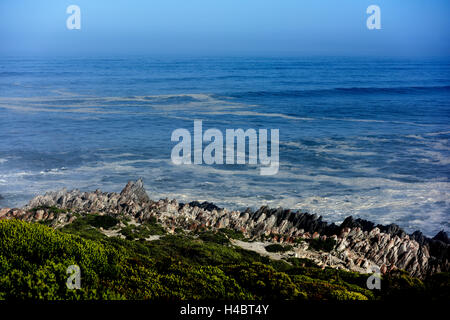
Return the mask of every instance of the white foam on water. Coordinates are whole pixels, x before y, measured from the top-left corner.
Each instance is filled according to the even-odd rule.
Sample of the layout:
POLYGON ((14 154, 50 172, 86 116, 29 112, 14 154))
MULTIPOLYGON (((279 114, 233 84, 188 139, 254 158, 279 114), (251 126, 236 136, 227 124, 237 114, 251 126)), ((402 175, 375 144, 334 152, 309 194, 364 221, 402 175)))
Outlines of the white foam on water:
POLYGON ((190 165, 176 166, 165 160, 130 160, 107 162, 101 162, 72 169, 62 170, 54 169, 44 173, 18 172, 7 174, 0 174, 0 184, 11 184, 6 190, 10 193, 15 191, 20 192, 25 189, 27 194, 41 194, 64 187, 86 190, 120 191, 128 178, 135 176, 143 176, 147 190, 153 199, 165 198, 176 199, 182 203, 196 200, 209 201, 229 209, 249 207, 256 209, 263 205, 296 209, 322 215, 326 221, 341 221, 350 214, 384 224, 395 222, 410 231, 420 229, 429 235, 440 229, 449 229, 441 223, 449 220, 444 208, 450 208, 450 181, 431 181, 416 183, 399 182, 396 174, 392 178, 374 177, 346 178, 324 174, 314 175, 294 171, 288 172, 280 171, 276 181, 269 178, 257 183, 251 178, 259 175, 259 170, 247 168, 243 170, 229 170, 218 167, 190 165), (312 188, 330 182, 338 185, 347 186, 357 192, 341 193, 338 189, 334 195, 322 188, 312 188), (123 176, 124 182, 106 182, 101 179, 107 176, 123 176), (54 180, 32 179, 38 174, 53 175, 54 180), (132 165, 141 162, 145 162, 157 164, 137 169, 132 165), (178 177, 196 177, 177 183, 178 177), (422 221, 413 214, 414 210, 421 213, 422 221), (285 179, 300 181, 296 186, 285 179), (207 188, 199 188, 198 184, 207 184, 207 188), (167 184, 167 179, 174 182, 167 184))
POLYGON ((251 111, 206 111, 202 113, 204 114, 213 115, 226 115, 247 116, 253 116, 266 117, 281 118, 290 120, 311 121, 317 120, 317 119, 306 117, 300 117, 282 114, 283 113, 267 113, 251 111))
MULTIPOLYGON (((382 137, 358 137, 344 141, 322 138, 307 138, 316 144, 310 145, 296 141, 281 142, 279 145, 319 154, 321 158, 347 165, 344 169, 335 169, 326 167, 308 168, 299 163, 289 163, 281 161, 279 173, 274 177, 261 178, 258 166, 241 166, 235 170, 227 166, 173 165, 170 159, 144 159, 120 160, 127 157, 142 157, 133 153, 124 152, 114 155, 102 155, 102 160, 74 168, 52 168, 35 172, 23 171, 0 173, 1 192, 39 194, 64 187, 88 190, 99 188, 105 191, 120 191, 129 178, 142 176, 146 182, 146 186, 152 198, 175 198, 182 202, 197 200, 209 201, 228 208, 258 207, 265 205, 303 210, 322 215, 326 220, 339 222, 350 214, 385 224, 395 222, 410 231, 420 229, 429 235, 440 229, 450 229, 442 223, 449 220, 450 196, 450 183, 446 177, 427 180, 421 177, 420 182, 403 182, 398 179, 420 179, 411 174, 382 174, 377 167, 360 164, 344 157, 371 157, 379 154, 369 149, 357 147, 356 142, 384 143, 393 142, 405 143, 406 138, 415 147, 406 147, 405 153, 413 155, 417 162, 446 166, 450 164, 448 139, 437 139, 439 135, 449 134, 450 130, 423 134, 412 134, 389 139, 382 137), (351 170, 353 176, 335 176, 345 170, 351 170), (338 186, 334 191, 330 185, 338 186), (149 165, 136 167, 140 164, 149 165)), ((401 124, 427 126, 411 122, 365 119, 318 117, 302 117, 279 113, 254 111, 254 105, 240 103, 227 98, 218 98, 209 94, 182 94, 124 97, 104 97, 73 95, 69 98, 62 91, 58 97, 0 98, 0 108, 7 108, 22 112, 57 112, 73 114, 85 113, 94 114, 136 114, 149 113, 177 119, 190 120, 199 115, 234 115, 242 117, 255 117, 276 118, 295 121, 336 121, 401 124), (173 98, 192 98, 181 102, 166 100, 173 98), (191 116, 179 115, 179 111, 188 111, 191 116)), ((385 162, 399 161, 395 157, 385 162)), ((0 159, 0 164, 6 163, 7 159, 0 159)))
POLYGON ((318 153, 326 153, 334 155, 355 156, 370 156, 377 155, 377 152, 363 151, 359 148, 357 148, 346 143, 334 141, 332 142, 322 140, 320 145, 316 145, 312 146, 299 142, 290 142, 280 143, 280 145, 291 146, 295 147, 301 150, 306 150, 311 152, 312 151, 318 153))
POLYGON ((212 112, 215 110, 221 110, 236 109, 252 107, 252 105, 235 102, 225 98, 216 98, 209 94, 172 94, 170 95, 136 96, 132 97, 99 97, 77 96, 70 96, 70 98, 58 96, 54 97, 28 97, 24 98, 12 97, 0 97, 0 108, 4 108, 22 112, 42 112, 77 113, 110 114, 135 114, 146 113, 145 106, 152 109, 167 112, 175 112, 183 110, 212 112), (192 98, 194 101, 181 101, 178 103, 167 103, 164 99, 181 98, 187 97, 192 98), (142 107, 141 111, 131 111, 126 109, 133 107, 142 107), (75 103, 66 103, 73 100, 80 100, 75 103), (114 102, 123 102, 119 105, 114 102), (123 110, 117 110, 120 106, 123 110))

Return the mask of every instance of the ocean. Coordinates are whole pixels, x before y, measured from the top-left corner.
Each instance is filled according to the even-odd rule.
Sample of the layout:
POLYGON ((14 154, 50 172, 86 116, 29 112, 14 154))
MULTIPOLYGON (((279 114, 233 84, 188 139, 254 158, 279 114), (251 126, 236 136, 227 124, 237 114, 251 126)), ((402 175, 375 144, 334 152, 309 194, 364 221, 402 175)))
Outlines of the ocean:
POLYGON ((0 58, 0 207, 23 206, 35 195, 65 187, 86 190, 120 191, 127 181, 142 177, 151 199, 174 198, 181 202, 208 201, 230 209, 258 208, 263 205, 296 209, 320 215, 327 221, 339 222, 351 215, 384 224, 396 223, 409 232, 419 229, 429 236, 441 230, 450 231, 450 60, 434 59, 306 57, 298 58, 232 57, 226 58, 138 57, 106 58, 0 58), (173 165, 170 152, 176 143, 171 141, 171 133, 180 127, 193 131, 194 120, 202 120, 203 129, 279 129, 279 173, 271 176, 261 176, 257 165, 173 165))

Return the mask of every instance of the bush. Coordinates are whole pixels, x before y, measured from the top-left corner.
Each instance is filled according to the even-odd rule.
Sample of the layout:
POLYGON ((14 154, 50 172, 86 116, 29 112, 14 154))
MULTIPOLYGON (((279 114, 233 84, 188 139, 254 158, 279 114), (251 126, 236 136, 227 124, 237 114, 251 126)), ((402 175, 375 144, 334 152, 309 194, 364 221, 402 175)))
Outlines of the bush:
POLYGON ((285 252, 291 250, 292 250, 293 247, 290 245, 285 245, 285 246, 278 244, 272 244, 265 246, 266 251, 271 252, 285 252))
POLYGON ((261 263, 256 262, 249 265, 243 265, 231 267, 227 269, 227 273, 232 275, 242 287, 255 294, 257 298, 268 299, 281 299, 285 300, 298 299, 304 299, 307 295, 299 290, 299 288, 294 284, 289 276, 285 273, 276 271, 272 266, 267 266, 261 263))
POLYGON ((224 233, 220 232, 204 231, 206 232, 201 232, 199 235, 199 239, 200 239, 207 242, 211 242, 223 245, 231 243, 230 242, 228 238, 224 233))
POLYGON ((276 299, 345 300, 384 299, 418 297, 448 299, 449 274, 437 274, 424 282, 399 271, 382 277, 382 291, 370 291, 365 288, 367 275, 328 268, 322 270, 306 259, 290 258, 288 262, 271 260, 256 253, 229 245, 222 245, 219 240, 225 234, 208 232, 198 235, 204 239, 212 237, 213 241, 205 241, 184 235, 167 235, 155 241, 132 241, 115 237, 108 238, 104 236, 92 239, 93 231, 98 232, 93 225, 112 226, 112 221, 98 221, 92 217, 80 221, 76 226, 67 225, 62 232, 37 223, 31 223, 15 220, 0 220, 0 299, 151 299, 167 299, 171 300, 190 299, 276 299), (81 267, 81 290, 70 290, 66 288, 67 267, 73 264, 81 267))
POLYGON ((139 239, 143 239, 147 238, 152 235, 165 235, 165 230, 162 226, 155 222, 147 221, 140 225, 129 224, 125 227, 121 229, 120 233, 126 237, 126 239, 130 240, 139 239))
POLYGON ((2 265, 0 272, 1 298, 67 299, 112 297, 108 289, 100 285, 102 279, 114 277, 116 273, 115 267, 120 260, 118 252, 112 249, 106 249, 102 244, 80 238, 80 237, 61 233, 40 224, 32 224, 15 220, 1 220, 0 225, 0 250, 2 265), (67 278, 66 271, 67 267, 74 264, 80 266, 82 272, 85 285, 80 291, 75 292, 67 289, 65 283, 67 278))
POLYGON ((245 240, 245 236, 244 235, 241 231, 237 231, 233 229, 227 228, 221 228, 217 231, 221 232, 229 237, 229 238, 239 240, 245 240))
POLYGON ((352 292, 341 290, 336 290, 331 292, 331 296, 336 300, 342 301, 343 300, 368 300, 368 298, 360 293, 356 292, 352 292))
POLYGON ((288 258, 287 261, 293 265, 295 267, 314 267, 318 268, 318 265, 311 260, 304 258, 288 258))
POLYGON ((329 252, 333 250, 336 245, 336 241, 335 240, 331 238, 327 238, 326 240, 318 239, 311 239, 309 242, 309 247, 318 251, 322 251, 329 252))

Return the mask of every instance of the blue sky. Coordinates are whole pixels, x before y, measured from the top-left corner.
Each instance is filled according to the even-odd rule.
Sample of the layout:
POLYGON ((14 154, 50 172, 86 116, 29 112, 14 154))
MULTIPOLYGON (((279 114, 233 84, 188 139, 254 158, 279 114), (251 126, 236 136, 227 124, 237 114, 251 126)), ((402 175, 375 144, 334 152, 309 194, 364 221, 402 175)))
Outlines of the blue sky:
POLYGON ((450 56, 450 1, 445 0, 287 0, 72 0, 0 0, 0 55, 84 55, 117 55, 128 54, 143 55, 306 55, 385 56, 450 56), (81 30, 66 30, 66 8, 73 3, 81 8, 81 30), (381 7, 381 30, 367 30, 366 25, 366 9, 371 3, 381 7))

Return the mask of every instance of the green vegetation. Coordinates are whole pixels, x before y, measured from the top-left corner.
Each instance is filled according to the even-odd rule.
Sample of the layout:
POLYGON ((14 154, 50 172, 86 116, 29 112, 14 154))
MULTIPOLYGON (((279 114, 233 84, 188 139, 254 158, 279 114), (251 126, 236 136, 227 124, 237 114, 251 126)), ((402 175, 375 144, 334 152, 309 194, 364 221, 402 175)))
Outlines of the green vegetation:
POLYGON ((221 245, 225 245, 230 244, 230 240, 229 239, 225 234, 221 232, 205 231, 200 233, 198 238, 206 242, 211 242, 216 243, 221 245))
POLYGON ((319 266, 311 260, 303 258, 290 258, 286 260, 295 267, 312 267, 319 268, 319 266))
POLYGON ((275 261, 232 245, 226 241, 230 235, 226 232, 206 232, 191 236, 183 234, 165 235, 153 242, 140 239, 153 232, 163 232, 153 220, 142 229, 128 224, 134 240, 103 236, 96 228, 115 228, 119 222, 108 216, 87 215, 81 217, 58 231, 41 224, 12 220, 0 220, 0 299, 161 299, 168 300, 191 299, 243 299, 344 300, 370 300, 413 297, 427 299, 435 297, 448 300, 449 274, 438 274, 424 281, 410 277, 402 271, 390 274, 382 278, 382 290, 366 290, 367 275, 328 268, 322 269, 307 259, 290 258, 286 261, 275 261), (66 288, 67 266, 76 264, 81 268, 81 289, 71 290, 66 288))
POLYGON ((233 239, 245 241, 246 239, 244 235, 241 231, 237 231, 233 229, 227 228, 222 228, 218 230, 218 231, 226 235, 228 238, 233 239))
POLYGON ((127 240, 141 239, 145 240, 147 238, 152 235, 161 235, 165 234, 164 228, 155 222, 145 222, 144 224, 138 225, 129 224, 124 228, 121 229, 120 233, 125 236, 127 240))
POLYGON ((292 250, 293 247, 290 245, 272 244, 265 246, 266 251, 271 252, 285 252, 291 250, 292 250))
POLYGON ((317 239, 313 239, 309 240, 309 247, 318 251, 322 251, 329 252, 334 249, 334 248, 336 245, 336 241, 330 238, 325 239, 327 240, 317 239))
POLYGON ((104 215, 103 216, 92 214, 83 215, 83 216, 77 214, 75 220, 71 223, 67 225, 60 229, 62 232, 66 233, 75 234, 88 239, 97 240, 101 239, 105 237, 97 228, 109 229, 117 225, 119 221, 115 218, 110 216, 104 215))
POLYGON ((60 213, 66 213, 70 211, 66 209, 62 209, 54 206, 39 206, 29 210, 29 211, 34 213, 39 210, 43 210, 48 212, 49 213, 59 214, 60 213))

